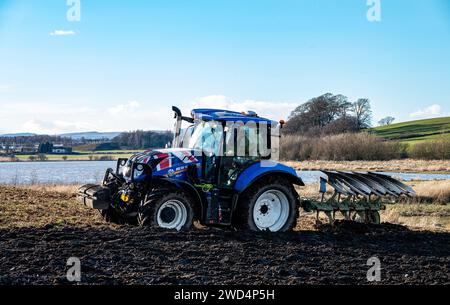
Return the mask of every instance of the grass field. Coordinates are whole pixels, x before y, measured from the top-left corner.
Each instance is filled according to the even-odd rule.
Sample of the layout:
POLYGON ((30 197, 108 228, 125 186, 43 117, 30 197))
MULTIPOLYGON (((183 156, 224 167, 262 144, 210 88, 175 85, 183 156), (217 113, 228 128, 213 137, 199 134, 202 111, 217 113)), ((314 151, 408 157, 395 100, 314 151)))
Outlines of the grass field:
POLYGON ((392 140, 399 140, 399 141, 411 144, 428 141, 435 140, 442 138, 450 138, 450 117, 444 117, 442 118, 438 118, 414 121, 407 122, 378 127, 371 129, 372 132, 381 137, 392 140))

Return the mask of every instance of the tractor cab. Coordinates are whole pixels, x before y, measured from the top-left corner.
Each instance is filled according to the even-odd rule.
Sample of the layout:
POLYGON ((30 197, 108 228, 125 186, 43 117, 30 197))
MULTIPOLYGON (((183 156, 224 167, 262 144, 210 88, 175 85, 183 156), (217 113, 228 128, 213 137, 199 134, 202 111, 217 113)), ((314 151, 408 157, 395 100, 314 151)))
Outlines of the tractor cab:
POLYGON ((212 109, 192 109, 190 117, 184 117, 178 108, 173 107, 176 120, 172 148, 187 148, 193 150, 202 160, 201 172, 197 177, 203 182, 223 188, 232 188, 240 173, 253 164, 265 160, 270 160, 272 156, 272 143, 278 143, 280 123, 259 117, 255 112, 242 113, 233 111, 212 109), (188 123, 183 129, 183 122, 188 123))

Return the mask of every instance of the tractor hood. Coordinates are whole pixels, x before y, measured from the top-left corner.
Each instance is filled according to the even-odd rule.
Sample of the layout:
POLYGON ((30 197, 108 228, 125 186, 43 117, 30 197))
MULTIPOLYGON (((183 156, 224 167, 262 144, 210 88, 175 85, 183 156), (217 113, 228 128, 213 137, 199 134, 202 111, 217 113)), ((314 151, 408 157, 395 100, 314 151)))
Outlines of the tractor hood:
POLYGON ((201 151, 183 148, 171 148, 169 149, 165 149, 149 150, 142 153, 138 153, 130 157, 127 166, 131 166, 131 164, 148 164, 152 170, 152 176, 164 176, 176 179, 184 179, 189 165, 196 164, 201 165, 201 151))

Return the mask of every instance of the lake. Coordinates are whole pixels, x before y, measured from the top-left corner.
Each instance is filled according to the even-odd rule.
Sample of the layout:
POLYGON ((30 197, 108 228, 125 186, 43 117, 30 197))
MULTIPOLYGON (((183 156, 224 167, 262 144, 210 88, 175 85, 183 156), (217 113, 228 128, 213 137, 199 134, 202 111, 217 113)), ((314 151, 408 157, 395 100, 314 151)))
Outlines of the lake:
MULTIPOLYGON (((76 184, 97 183, 101 181, 105 172, 108 167, 115 168, 117 162, 113 161, 73 161, 61 162, 10 162, 0 163, 0 184, 34 184, 38 183, 45 184, 76 184)), ((417 180, 450 180, 450 174, 433 174, 411 173, 385 173, 406 181, 417 180)), ((318 171, 299 171, 298 175, 308 184, 317 182, 322 174, 318 171)))
POLYGON ((37 183, 54 184, 76 184, 97 183, 102 180, 106 170, 109 167, 115 168, 117 161, 59 161, 57 162, 10 162, 0 163, 0 183, 5 184, 33 184, 37 183))

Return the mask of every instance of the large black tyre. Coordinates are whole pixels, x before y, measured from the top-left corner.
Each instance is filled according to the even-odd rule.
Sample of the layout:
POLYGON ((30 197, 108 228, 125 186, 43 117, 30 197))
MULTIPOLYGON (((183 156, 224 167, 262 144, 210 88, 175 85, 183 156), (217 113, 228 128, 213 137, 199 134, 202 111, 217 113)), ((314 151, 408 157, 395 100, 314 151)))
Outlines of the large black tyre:
POLYGON ((190 230, 193 226, 195 215, 195 208, 193 198, 186 192, 174 187, 154 188, 151 193, 141 204, 138 211, 138 215, 137 219, 140 226, 150 226, 156 228, 181 231, 190 230))
POLYGON ((283 232, 290 231, 295 227, 299 216, 298 195, 293 186, 288 180, 282 177, 276 176, 262 179, 257 182, 241 195, 233 219, 233 223, 236 228, 241 230, 260 231, 283 232))

